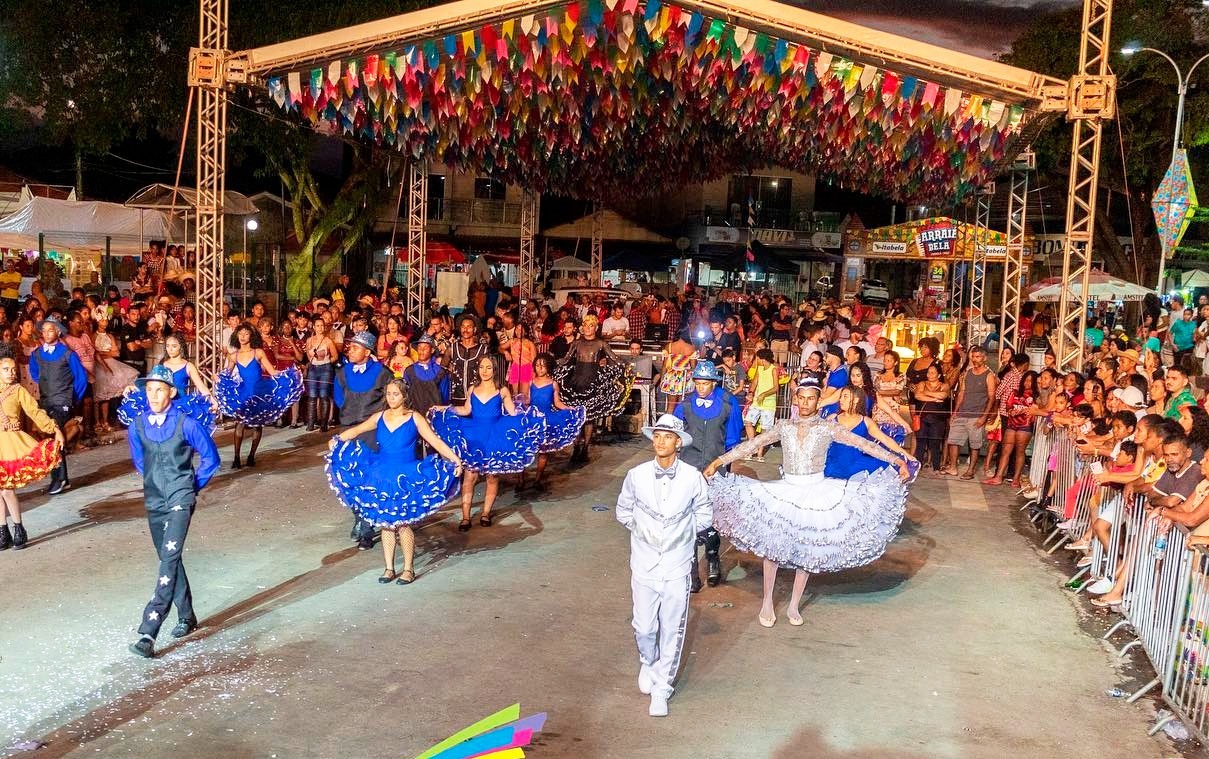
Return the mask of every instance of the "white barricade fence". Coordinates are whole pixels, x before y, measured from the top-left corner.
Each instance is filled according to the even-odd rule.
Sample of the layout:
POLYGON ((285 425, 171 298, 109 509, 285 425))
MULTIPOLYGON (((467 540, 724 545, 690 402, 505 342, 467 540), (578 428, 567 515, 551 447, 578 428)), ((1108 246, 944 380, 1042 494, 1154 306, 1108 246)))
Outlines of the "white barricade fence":
MULTIPOLYGON (((1209 738, 1209 652, 1209 556, 1202 545, 1187 552, 1191 555, 1189 578, 1186 595, 1178 599, 1181 607, 1169 678, 1164 683, 1164 698, 1174 711, 1195 733, 1203 743, 1209 738)), ((1151 734, 1161 729, 1167 720, 1162 720, 1151 730, 1151 734)))
MULTIPOLYGON (((1032 454, 1027 475, 1028 485, 1023 492, 1026 500, 1021 510, 1040 504, 1045 500, 1050 481, 1048 468, 1054 435, 1054 429, 1045 417, 1037 417, 1034 421, 1034 430, 1032 438, 1032 454)), ((1039 512, 1031 519, 1035 523, 1043 515, 1039 512)))
POLYGON ((1092 563, 1074 576, 1067 586, 1079 592, 1095 579, 1106 578, 1121 595, 1120 604, 1111 607, 1123 616, 1103 637, 1108 640, 1125 628, 1135 636, 1118 649, 1120 657, 1140 646, 1157 675, 1127 698, 1132 703, 1154 688, 1160 686, 1163 698, 1175 714, 1154 725, 1151 735, 1172 719, 1181 718, 1203 743, 1209 739, 1209 547, 1187 547, 1189 531, 1157 519, 1144 496, 1125 498, 1121 490, 1096 484, 1090 475, 1090 458, 1080 456, 1067 429, 1047 430, 1046 448, 1035 449, 1035 459, 1029 474, 1035 485, 1047 473, 1053 482, 1041 487, 1042 495, 1051 491, 1054 523, 1070 519, 1064 529, 1053 527, 1042 546, 1055 542, 1049 553, 1068 540, 1090 539, 1092 563), (1104 545, 1089 529, 1098 517, 1111 525, 1104 545), (1086 582, 1076 583, 1085 573, 1091 575, 1086 582))

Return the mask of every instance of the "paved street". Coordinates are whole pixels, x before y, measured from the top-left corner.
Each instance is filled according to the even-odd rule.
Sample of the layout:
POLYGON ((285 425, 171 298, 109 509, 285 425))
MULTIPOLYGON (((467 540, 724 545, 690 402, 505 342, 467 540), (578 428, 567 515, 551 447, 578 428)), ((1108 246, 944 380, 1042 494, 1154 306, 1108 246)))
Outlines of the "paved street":
MULTIPOLYGON (((154 582, 155 561, 124 442, 72 457, 73 490, 48 502, 39 489, 24 497, 33 546, 0 554, 0 733, 6 746, 30 738, 47 744, 34 757, 410 757, 473 721, 519 700, 525 713, 547 711, 550 719, 529 754, 534 757, 789 758, 1060 757, 1170 758, 1177 750, 1146 735, 1155 702, 1132 705, 1105 697, 1105 689, 1136 682, 1091 633, 1104 625, 1058 587, 1065 575, 1036 552, 1031 535, 1018 531, 1006 490, 932 479, 916 483, 902 532, 883 559, 862 570, 811 579, 803 628, 789 627, 783 616, 790 575, 783 575, 778 625, 768 631, 756 623, 760 590, 759 563, 730 550, 724 557, 727 584, 695 595, 684 667, 668 720, 651 719, 635 686, 637 663, 629 625, 628 539, 611 512, 623 472, 646 456, 644 440, 597 447, 593 467, 565 476, 558 460, 550 495, 521 502, 507 489, 494 527, 458 533, 452 507, 418 533, 416 584, 379 586, 381 553, 356 551, 348 541, 349 518, 327 487, 322 472, 323 435, 270 430, 256 469, 222 473, 201 498, 185 556, 203 629, 152 662, 139 660, 125 651, 154 582)), ((757 474, 775 477, 775 451, 757 474)))

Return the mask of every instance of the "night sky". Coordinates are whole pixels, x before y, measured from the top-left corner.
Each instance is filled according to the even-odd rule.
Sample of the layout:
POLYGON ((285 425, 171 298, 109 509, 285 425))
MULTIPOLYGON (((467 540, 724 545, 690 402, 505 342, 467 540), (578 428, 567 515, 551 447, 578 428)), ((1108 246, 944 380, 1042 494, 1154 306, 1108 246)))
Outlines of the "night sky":
POLYGON ((1031 19, 1043 11, 1080 5, 1081 0, 1050 0, 1045 3, 1032 0, 796 0, 795 5, 867 26, 985 57, 993 57, 1007 49, 1015 37, 1031 19))

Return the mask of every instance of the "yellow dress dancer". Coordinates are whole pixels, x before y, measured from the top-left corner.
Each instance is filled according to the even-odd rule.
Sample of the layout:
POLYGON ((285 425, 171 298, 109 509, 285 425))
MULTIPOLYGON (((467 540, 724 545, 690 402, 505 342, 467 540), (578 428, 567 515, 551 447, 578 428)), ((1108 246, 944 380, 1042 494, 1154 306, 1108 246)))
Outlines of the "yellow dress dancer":
POLYGON ((11 357, 0 358, 0 524, 0 550, 24 548, 27 542, 27 534, 22 524, 19 504, 15 490, 47 477, 59 465, 63 440, 62 433, 29 392, 20 384, 17 366, 11 357), (37 429, 50 437, 38 441, 22 429, 22 416, 28 418, 37 429), (12 523, 11 533, 8 524, 10 519, 12 523))

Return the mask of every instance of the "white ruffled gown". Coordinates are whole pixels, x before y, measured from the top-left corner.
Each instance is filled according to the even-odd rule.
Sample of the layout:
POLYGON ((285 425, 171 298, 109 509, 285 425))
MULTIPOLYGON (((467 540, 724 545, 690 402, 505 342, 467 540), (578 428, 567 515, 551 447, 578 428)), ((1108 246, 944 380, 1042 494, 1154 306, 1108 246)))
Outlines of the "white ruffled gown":
POLYGON ((856 435, 836 423, 816 416, 795 421, 782 420, 768 431, 732 449, 719 460, 727 465, 779 440, 783 450, 782 479, 762 481, 735 474, 715 476, 709 486, 716 528, 740 549, 783 566, 815 573, 837 571, 867 565, 880 557, 896 534, 903 517, 908 493, 894 466, 859 473, 846 480, 826 477, 823 473, 829 446, 836 440, 891 464, 899 459, 882 447, 856 435))

